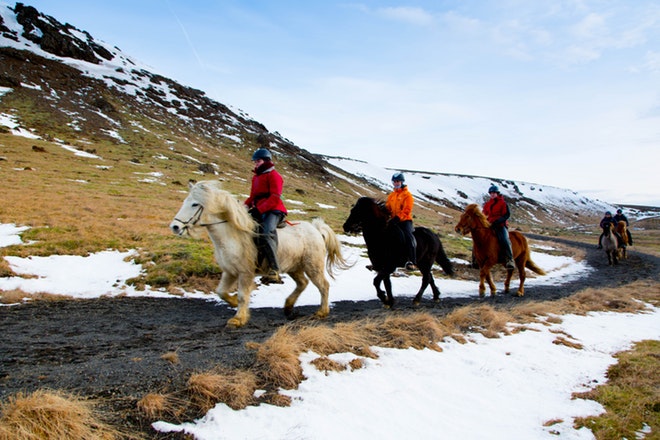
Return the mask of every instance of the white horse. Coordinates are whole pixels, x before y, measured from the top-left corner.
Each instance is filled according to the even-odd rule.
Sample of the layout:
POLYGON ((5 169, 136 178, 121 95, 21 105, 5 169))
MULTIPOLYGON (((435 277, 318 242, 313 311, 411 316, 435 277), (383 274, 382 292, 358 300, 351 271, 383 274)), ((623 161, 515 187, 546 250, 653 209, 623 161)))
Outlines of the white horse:
MULTIPOLYGON (((249 321, 249 301, 251 292, 255 289, 254 277, 258 274, 265 274, 268 268, 266 264, 259 267, 257 261, 257 248, 254 240, 257 225, 244 206, 229 193, 221 189, 218 181, 203 181, 189 186, 190 191, 169 227, 177 235, 188 235, 199 238, 202 229, 206 229, 214 245, 215 259, 222 272, 221 280, 215 292, 233 307, 237 307, 236 315, 227 321, 229 326, 240 327, 249 321), (230 294, 237 290, 237 294, 230 294)), ((291 318, 296 301, 311 280, 321 293, 321 304, 315 316, 326 317, 329 313, 328 295, 329 291, 329 282, 325 276, 325 270, 333 279, 335 269, 347 269, 349 266, 341 253, 341 244, 332 229, 321 219, 314 219, 311 223, 303 221, 278 229, 278 259, 281 271, 288 274, 296 283, 296 287, 286 299, 284 309, 286 316, 291 318)))
POLYGON ((603 229, 603 235, 601 239, 601 245, 605 251, 607 255, 609 265, 617 265, 619 258, 619 241, 614 231, 614 226, 612 223, 608 223, 603 229))

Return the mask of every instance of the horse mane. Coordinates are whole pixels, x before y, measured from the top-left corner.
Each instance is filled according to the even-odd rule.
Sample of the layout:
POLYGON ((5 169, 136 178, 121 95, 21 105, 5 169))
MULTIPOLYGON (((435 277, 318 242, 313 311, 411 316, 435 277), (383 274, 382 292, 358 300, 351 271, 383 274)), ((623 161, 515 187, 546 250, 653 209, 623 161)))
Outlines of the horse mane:
POLYGON ((216 215, 230 223, 238 230, 244 232, 249 232, 250 235, 254 234, 256 223, 249 213, 244 205, 228 192, 222 189, 219 181, 210 181, 202 181, 193 186, 191 192, 197 200, 199 200, 208 212, 216 215))
POLYGON ((472 217, 481 224, 484 228, 490 228, 491 225, 484 213, 482 211, 478 204, 474 203, 468 205, 465 210, 466 214, 472 217))

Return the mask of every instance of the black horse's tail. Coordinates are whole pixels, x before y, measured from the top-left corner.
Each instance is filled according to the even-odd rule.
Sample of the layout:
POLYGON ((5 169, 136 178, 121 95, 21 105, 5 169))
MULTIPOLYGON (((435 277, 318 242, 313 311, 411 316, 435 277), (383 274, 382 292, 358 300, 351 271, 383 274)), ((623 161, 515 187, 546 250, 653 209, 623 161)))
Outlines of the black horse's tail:
MULTIPOLYGON (((428 251, 434 256, 433 261, 439 265, 447 275, 453 276, 455 272, 454 271, 452 262, 449 259, 445 252, 439 236, 436 233, 429 229, 424 227, 418 227, 414 229, 416 233, 420 234, 420 240, 423 236, 428 238, 424 240, 429 245, 428 251)), ((419 239, 418 241, 418 247, 419 245, 419 239)))
POLYGON ((453 276, 455 272, 454 271, 452 263, 446 254, 442 244, 438 236, 439 249, 436 255, 435 262, 440 265, 444 272, 449 276, 453 276))

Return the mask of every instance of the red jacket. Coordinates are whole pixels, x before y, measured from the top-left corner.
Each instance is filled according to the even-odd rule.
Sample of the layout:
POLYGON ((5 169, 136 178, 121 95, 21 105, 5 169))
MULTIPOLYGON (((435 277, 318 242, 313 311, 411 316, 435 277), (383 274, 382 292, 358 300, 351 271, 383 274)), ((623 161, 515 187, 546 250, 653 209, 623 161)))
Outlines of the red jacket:
POLYGON ((392 217, 398 217, 402 221, 413 220, 412 212, 414 201, 413 197, 407 186, 403 186, 400 188, 394 189, 388 196, 386 202, 386 206, 392 217))
POLYGON ((508 207, 502 195, 498 193, 497 197, 487 200, 483 207, 483 212, 490 223, 496 226, 507 226, 508 222, 507 221, 510 215, 508 207))
POLYGON ((244 203, 250 208, 256 208, 260 214, 276 210, 281 212, 287 215, 287 211, 281 198, 283 187, 283 177, 276 171, 272 162, 264 162, 264 164, 257 169, 252 179, 252 184, 249 198, 244 203))

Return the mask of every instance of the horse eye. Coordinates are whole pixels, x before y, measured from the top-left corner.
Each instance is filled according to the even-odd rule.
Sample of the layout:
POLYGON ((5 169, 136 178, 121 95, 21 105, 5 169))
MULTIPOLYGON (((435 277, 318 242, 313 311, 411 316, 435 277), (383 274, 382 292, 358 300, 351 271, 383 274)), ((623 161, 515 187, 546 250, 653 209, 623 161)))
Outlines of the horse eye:
POLYGON ((198 207, 199 205, 199 203, 195 202, 190 205, 194 208, 198 207))

